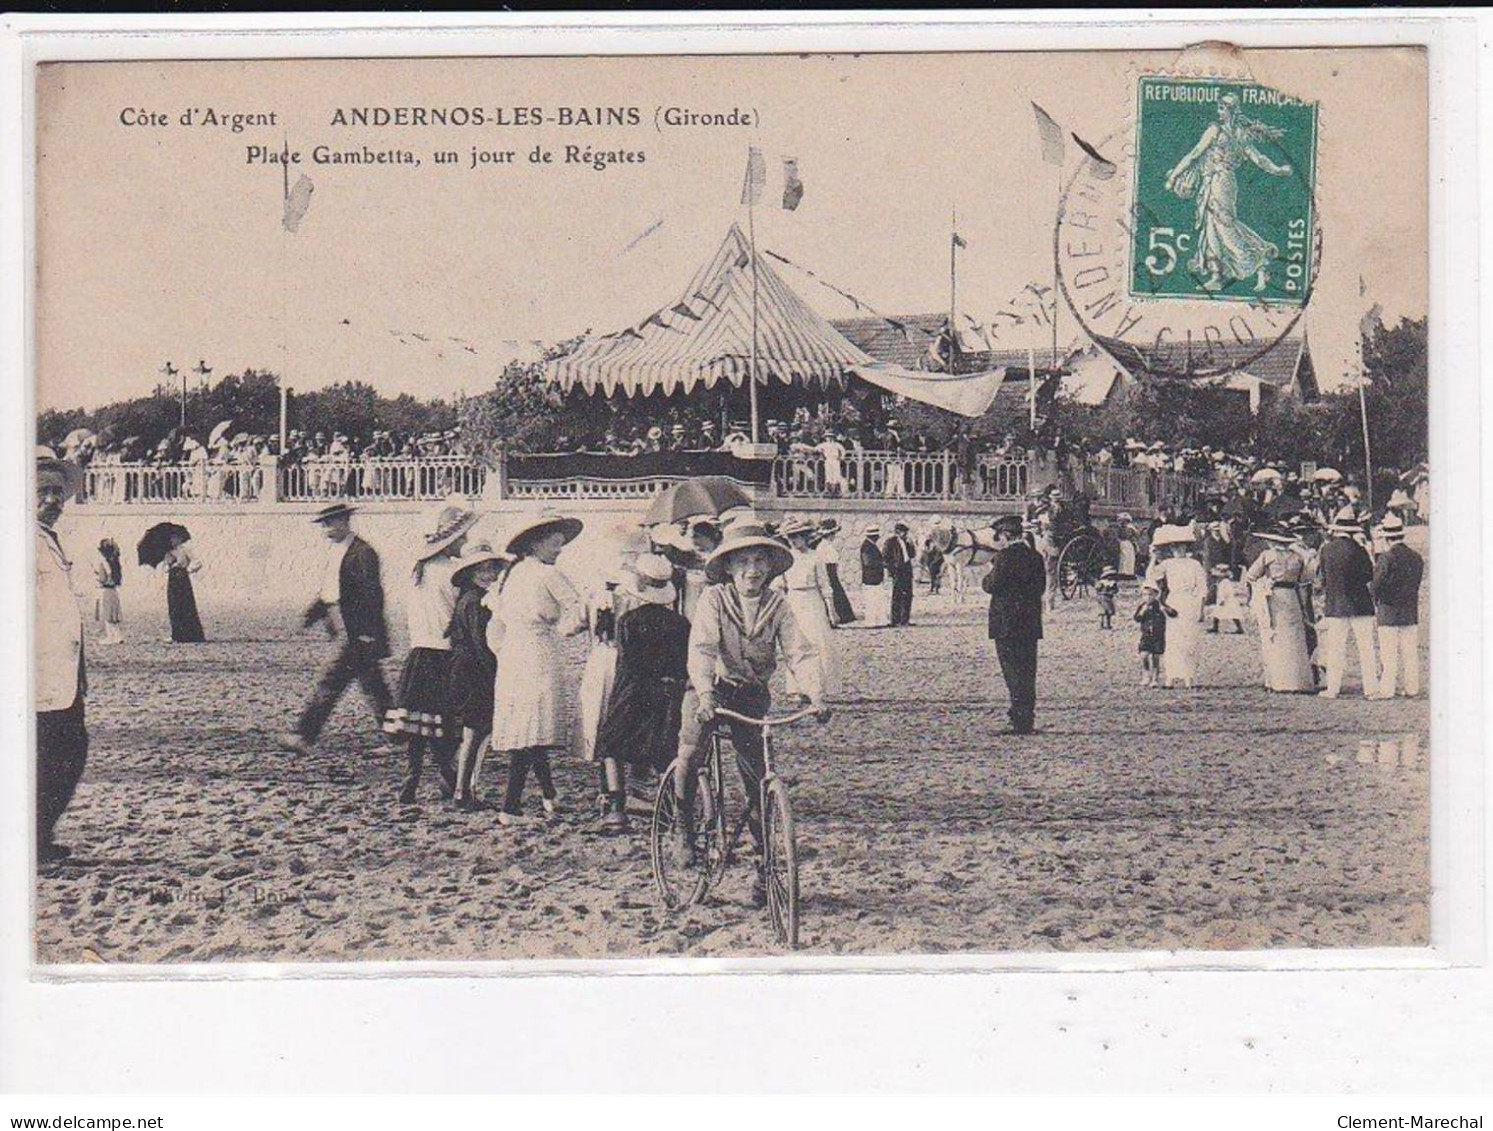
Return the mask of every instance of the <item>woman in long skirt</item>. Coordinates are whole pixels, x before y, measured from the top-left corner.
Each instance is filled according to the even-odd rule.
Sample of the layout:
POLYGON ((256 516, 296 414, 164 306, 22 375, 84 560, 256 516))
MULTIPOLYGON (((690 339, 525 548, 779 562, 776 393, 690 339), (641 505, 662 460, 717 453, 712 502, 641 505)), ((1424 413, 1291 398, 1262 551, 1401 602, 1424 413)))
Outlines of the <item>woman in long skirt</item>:
POLYGON ((490 635, 496 630, 497 674, 491 747, 509 754, 509 772, 499 823, 508 824, 522 816, 522 795, 528 773, 532 770, 541 789, 546 814, 556 810, 556 794, 551 775, 550 754, 567 746, 569 723, 568 675, 560 647, 561 638, 584 629, 584 606, 574 588, 554 564, 564 546, 582 530, 581 520, 547 512, 521 522, 507 540, 506 551, 517 559, 499 589, 490 590, 486 600, 493 613, 490 635))
POLYGON ((627 828, 625 767, 634 766, 662 773, 676 756, 681 720, 681 705, 687 678, 687 663, 690 622, 674 610, 675 596, 671 564, 661 556, 649 554, 637 559, 625 611, 618 617, 616 678, 606 716, 598 736, 597 748, 606 768, 608 796, 602 822, 611 830, 627 828))
POLYGON ((1249 569, 1246 576, 1251 586, 1251 603, 1259 625, 1263 684, 1267 689, 1278 692, 1310 692, 1316 689, 1308 648, 1304 600, 1310 600, 1303 587, 1308 583, 1306 561, 1290 546, 1292 536, 1282 533, 1262 533, 1256 535, 1270 544, 1249 569))
POLYGON ((1168 626, 1165 652, 1162 658, 1163 686, 1192 688, 1196 677, 1196 660, 1198 647, 1202 637, 1202 616, 1207 597, 1208 579, 1201 563, 1190 555, 1193 537, 1190 527, 1171 525, 1160 527, 1151 543, 1160 558, 1152 567, 1149 576, 1162 584, 1166 603, 1178 613, 1168 626))
MULTIPOLYGON (((789 519, 779 532, 787 541, 793 553, 793 564, 783 576, 787 599, 800 630, 818 646, 821 685, 825 701, 837 698, 840 687, 839 665, 830 616, 832 597, 821 567, 809 545, 817 527, 805 520, 789 519)), ((791 695, 799 691, 790 673, 787 689, 791 695)))
POLYGON ((403 667, 395 705, 385 717, 384 732, 404 736, 407 742, 407 771, 399 797, 400 805, 415 803, 427 748, 431 750, 449 796, 454 794, 457 783, 453 757, 456 741, 446 720, 451 641, 448 634, 458 596, 453 577, 466 536, 478 517, 462 503, 448 502, 435 509, 427 523, 411 575, 412 586, 406 606, 411 648, 403 667))
POLYGON ((98 545, 99 554, 94 564, 94 570, 97 587, 97 596, 95 606, 95 617, 102 627, 104 644, 123 644, 123 638, 120 626, 122 622, 122 609, 119 596, 119 588, 122 582, 122 568, 120 552, 116 542, 111 538, 104 538, 98 545))
POLYGON ((829 517, 819 523, 814 546, 815 557, 828 584, 831 597, 832 625, 838 629, 858 620, 839 575, 840 558, 836 544, 836 539, 841 529, 838 521, 829 517))
POLYGON ((171 640, 175 643, 205 643, 205 635, 198 611, 191 575, 201 570, 201 564, 192 553, 187 539, 182 533, 172 537, 172 546, 161 563, 161 568, 167 569, 167 604, 171 630, 171 640))

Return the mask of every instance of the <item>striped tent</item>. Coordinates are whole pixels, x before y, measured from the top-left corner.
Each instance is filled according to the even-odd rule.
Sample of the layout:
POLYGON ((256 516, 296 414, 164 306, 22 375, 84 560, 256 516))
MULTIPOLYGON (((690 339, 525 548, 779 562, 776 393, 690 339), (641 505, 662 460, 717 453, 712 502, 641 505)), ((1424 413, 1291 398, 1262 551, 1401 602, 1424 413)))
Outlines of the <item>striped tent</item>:
MULTIPOLYGON (((734 222, 719 250, 689 284, 679 301, 658 311, 637 325, 585 342, 573 352, 549 363, 549 377, 568 392, 579 384, 588 393, 622 391, 629 395, 693 390, 699 384, 711 389, 720 379, 742 387, 752 366, 752 256, 749 241, 734 222)), ((759 254, 756 265, 758 289, 757 348, 759 381, 842 386, 851 371, 871 364, 872 359, 851 343, 802 300, 759 254)))

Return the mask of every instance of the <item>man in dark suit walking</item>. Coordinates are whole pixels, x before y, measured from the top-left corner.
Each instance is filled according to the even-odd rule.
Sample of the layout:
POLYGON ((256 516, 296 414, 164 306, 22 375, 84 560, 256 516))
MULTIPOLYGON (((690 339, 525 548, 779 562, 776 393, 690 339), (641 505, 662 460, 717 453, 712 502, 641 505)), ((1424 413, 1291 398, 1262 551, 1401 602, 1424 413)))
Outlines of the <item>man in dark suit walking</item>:
POLYGON ((368 543, 352 533, 350 520, 354 509, 343 502, 324 507, 313 520, 323 528, 331 548, 319 595, 304 614, 304 625, 308 628, 324 621, 331 636, 337 634, 331 611, 337 607, 343 627, 342 647, 323 673, 312 696, 293 731, 280 735, 277 741, 283 749, 303 754, 310 753, 335 705, 350 683, 356 680, 372 704, 380 727, 393 701, 379 662, 390 654, 379 555, 368 543))
POLYGON ((892 537, 888 538, 882 548, 886 570, 891 579, 890 625, 896 627, 910 624, 913 596, 913 586, 916 552, 909 535, 909 529, 906 523, 896 522, 892 537))
POLYGON ((999 518, 993 525, 997 550, 990 570, 982 581, 982 589, 991 596, 987 630, 996 647, 997 655, 1008 691, 1011 734, 1031 734, 1034 729, 1038 643, 1042 636, 1042 603, 1047 580, 1042 556, 1020 539, 1022 524, 1018 515, 999 518))

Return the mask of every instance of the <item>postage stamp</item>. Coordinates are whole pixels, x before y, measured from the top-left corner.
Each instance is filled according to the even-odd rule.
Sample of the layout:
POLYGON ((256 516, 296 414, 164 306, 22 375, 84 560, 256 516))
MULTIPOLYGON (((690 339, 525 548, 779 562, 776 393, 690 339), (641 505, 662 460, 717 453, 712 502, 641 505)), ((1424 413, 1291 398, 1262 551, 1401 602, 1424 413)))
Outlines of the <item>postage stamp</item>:
POLYGON ((1143 76, 1138 83, 1134 201, 1135 214, 1129 287, 1133 297, 1215 299, 1300 305, 1311 292, 1313 212, 1317 133, 1317 105, 1259 85, 1233 80, 1143 76))

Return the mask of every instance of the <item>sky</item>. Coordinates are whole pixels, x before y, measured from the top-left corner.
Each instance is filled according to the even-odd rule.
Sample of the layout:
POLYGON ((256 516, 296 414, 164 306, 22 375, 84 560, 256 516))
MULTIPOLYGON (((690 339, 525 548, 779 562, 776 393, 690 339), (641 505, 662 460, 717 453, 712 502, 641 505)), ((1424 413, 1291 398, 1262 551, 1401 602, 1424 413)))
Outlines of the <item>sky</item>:
MULTIPOLYGON (((1173 63, 1175 55, 1106 53, 936 55, 262 61, 61 64, 44 67, 37 83, 37 408, 91 406, 151 391, 166 360, 183 370, 205 359, 215 377, 252 367, 281 372, 300 390, 356 378, 392 395, 445 396, 486 391, 509 358, 586 330, 615 331, 676 300, 733 221, 747 219, 739 199, 748 146, 797 160, 806 192, 798 210, 757 209, 757 243, 805 266, 887 315, 948 309, 950 213, 969 247, 959 254, 959 308, 984 321, 1030 280, 1050 280, 1056 179, 1041 157, 1031 101, 1086 139, 1106 139, 1127 127, 1138 73, 1173 63), (485 126, 342 126, 333 117, 360 107, 483 108, 485 126), (248 160, 250 145, 277 151, 287 144, 303 156, 288 178, 310 177, 313 198, 297 232, 283 230, 284 166, 248 160), (312 147, 410 151, 422 166, 311 164, 312 147), (750 125, 658 127, 654 114, 672 106, 700 114, 742 110, 750 125), (559 125, 560 110, 636 107, 638 125, 559 125), (644 155, 602 170, 564 160, 565 146, 644 155), (273 126, 201 125, 204 110, 275 117, 273 126), (469 168, 472 148, 513 152, 514 162, 469 168), (545 125, 500 125, 526 108, 544 113, 545 125), (459 164, 435 166, 434 149, 456 151, 459 164), (527 160, 536 146, 555 153, 550 165, 527 160)), ((1251 52, 1246 59, 1257 81, 1321 103, 1317 193, 1325 257, 1306 322, 1321 384, 1331 388, 1350 368, 1360 315, 1376 301, 1390 320, 1424 315, 1427 305, 1426 71, 1424 54, 1410 49, 1251 52)), ((787 267, 783 276, 827 318, 855 315, 850 303, 787 267)))

